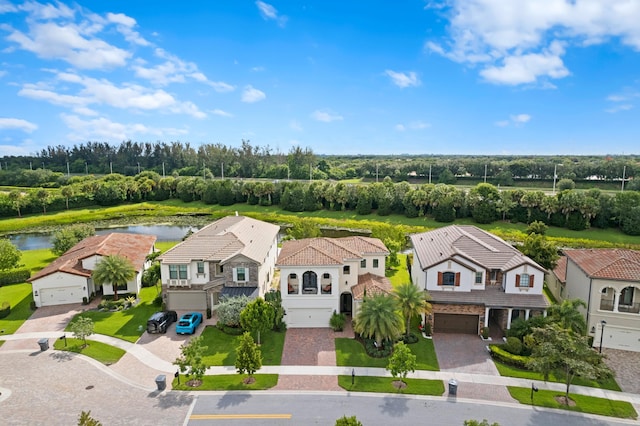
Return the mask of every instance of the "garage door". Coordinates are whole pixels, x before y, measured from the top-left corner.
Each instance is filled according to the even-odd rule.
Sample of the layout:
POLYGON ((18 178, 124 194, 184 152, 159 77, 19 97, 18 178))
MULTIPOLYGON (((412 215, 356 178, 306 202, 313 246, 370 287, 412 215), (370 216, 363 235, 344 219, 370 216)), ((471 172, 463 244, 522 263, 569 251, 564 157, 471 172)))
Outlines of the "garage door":
POLYGON ((439 333, 455 333, 474 334, 478 334, 478 329, 479 315, 447 314, 435 314, 434 325, 434 332, 439 333))
POLYGON ((288 308, 286 312, 285 320, 288 328, 318 328, 329 327, 329 321, 333 311, 330 309, 322 308, 324 309, 300 308, 297 309, 293 308, 288 308))
POLYGON ((61 287, 60 288, 40 289, 40 300, 42 306, 48 306, 75 303, 82 303, 83 292, 81 287, 61 287))
POLYGON ((206 292, 202 291, 176 291, 176 292, 167 292, 167 309, 172 310, 190 310, 203 311, 207 309, 206 292))
MULTIPOLYGON (((640 352, 640 331, 631 329, 619 328, 607 325, 605 328, 603 339, 603 347, 622 350, 640 352)), ((599 341, 594 338, 594 346, 599 346, 599 341)))

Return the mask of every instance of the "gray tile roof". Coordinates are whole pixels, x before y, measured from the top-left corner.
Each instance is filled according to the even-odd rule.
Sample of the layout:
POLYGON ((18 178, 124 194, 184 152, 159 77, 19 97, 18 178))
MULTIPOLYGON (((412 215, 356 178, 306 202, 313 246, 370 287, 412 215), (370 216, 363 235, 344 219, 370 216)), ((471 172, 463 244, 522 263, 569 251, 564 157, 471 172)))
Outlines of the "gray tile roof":
POLYGON ((411 240, 418 260, 423 270, 447 260, 459 256, 470 260, 490 270, 495 269, 506 271, 523 264, 528 264, 540 270, 545 271, 541 266, 498 237, 474 226, 466 225, 453 225, 418 234, 411 235, 411 240))
POLYGON ((237 255, 242 255, 258 263, 262 264, 279 231, 279 226, 244 216, 227 216, 208 225, 193 234, 186 240, 170 249, 159 258, 164 264, 183 264, 195 260, 224 262, 228 259, 237 255))
POLYGON ((545 309, 551 305, 544 295, 514 294, 505 293, 500 287, 488 287, 484 290, 473 290, 469 292, 439 291, 430 292, 431 298, 431 303, 438 304, 452 304, 481 305, 492 308, 539 309, 545 309))

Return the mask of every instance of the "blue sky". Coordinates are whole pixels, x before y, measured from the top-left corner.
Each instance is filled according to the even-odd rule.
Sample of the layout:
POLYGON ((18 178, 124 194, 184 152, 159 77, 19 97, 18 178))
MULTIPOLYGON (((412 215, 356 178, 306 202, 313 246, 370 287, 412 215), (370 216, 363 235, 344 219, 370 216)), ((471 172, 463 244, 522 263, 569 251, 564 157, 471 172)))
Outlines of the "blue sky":
POLYGON ((322 154, 639 154, 640 48, 640 0, 541 0, 349 1, 182 1, 20 2, 0 0, 0 156, 30 154, 50 145, 72 145, 90 141, 189 142, 194 146, 210 142, 239 147, 242 139, 285 153, 297 144, 322 154))

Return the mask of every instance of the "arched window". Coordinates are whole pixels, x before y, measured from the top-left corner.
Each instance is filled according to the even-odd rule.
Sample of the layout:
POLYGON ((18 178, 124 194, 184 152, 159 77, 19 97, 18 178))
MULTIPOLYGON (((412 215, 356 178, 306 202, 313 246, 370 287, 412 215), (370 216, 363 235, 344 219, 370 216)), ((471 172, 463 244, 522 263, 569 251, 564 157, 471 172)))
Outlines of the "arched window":
POLYGON ((321 293, 324 294, 331 294, 331 289, 332 285, 331 276, 329 273, 325 273, 322 275, 321 284, 321 293))
POLYGON ((615 290, 610 287, 606 287, 601 290, 600 303, 600 310, 609 311, 613 311, 615 302, 615 290))
POLYGON ((308 271, 303 274, 303 283, 302 290, 303 294, 317 294, 318 292, 317 274, 312 271, 308 271))
POLYGON ((299 283, 298 279, 297 274, 294 273, 290 273, 288 277, 288 294, 298 294, 299 288, 299 283))

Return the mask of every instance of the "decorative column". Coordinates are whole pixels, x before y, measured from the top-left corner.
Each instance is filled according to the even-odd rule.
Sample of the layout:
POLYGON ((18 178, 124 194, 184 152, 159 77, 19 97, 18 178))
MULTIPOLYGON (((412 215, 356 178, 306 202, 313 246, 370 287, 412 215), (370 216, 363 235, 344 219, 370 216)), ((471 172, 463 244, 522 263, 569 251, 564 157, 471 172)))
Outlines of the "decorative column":
POLYGON ((621 291, 615 291, 614 289, 614 303, 613 312, 619 312, 619 301, 621 293, 621 291))
POLYGON ((525 312, 525 320, 528 320, 530 316, 530 309, 526 309, 525 312))
POLYGON ((485 310, 484 325, 485 327, 489 327, 489 318, 490 308, 486 307, 485 310))
POLYGON ((507 329, 510 329, 511 323, 512 314, 513 308, 508 308, 507 326, 507 329))

